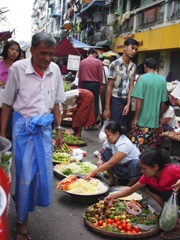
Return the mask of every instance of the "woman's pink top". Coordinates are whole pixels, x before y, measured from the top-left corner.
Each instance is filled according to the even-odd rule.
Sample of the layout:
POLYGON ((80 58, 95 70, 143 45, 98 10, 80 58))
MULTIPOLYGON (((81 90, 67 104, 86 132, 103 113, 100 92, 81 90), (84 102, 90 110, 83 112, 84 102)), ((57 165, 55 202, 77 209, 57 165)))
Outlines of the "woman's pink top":
POLYGON ((1 62, 0 60, 0 79, 5 85, 7 80, 8 74, 8 68, 7 70, 6 65, 3 59, 1 62))

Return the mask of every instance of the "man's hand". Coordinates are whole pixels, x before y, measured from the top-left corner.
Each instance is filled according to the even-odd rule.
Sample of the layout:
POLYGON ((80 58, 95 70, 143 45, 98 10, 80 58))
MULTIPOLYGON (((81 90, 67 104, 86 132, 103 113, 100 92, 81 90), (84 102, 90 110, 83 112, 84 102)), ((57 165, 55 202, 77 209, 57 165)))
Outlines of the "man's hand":
POLYGON ((126 105, 123 110, 122 116, 123 115, 127 115, 129 113, 129 109, 128 105, 126 105))
POLYGON ((58 129, 56 133, 55 142, 55 150, 59 149, 62 145, 63 144, 62 135, 61 129, 58 129))
POLYGON ((136 119, 134 119, 131 124, 132 131, 133 130, 137 130, 138 128, 137 124, 138 120, 136 119))
POLYGON ((110 118, 110 110, 106 110, 106 108, 103 113, 103 115, 104 119, 109 120, 110 118))

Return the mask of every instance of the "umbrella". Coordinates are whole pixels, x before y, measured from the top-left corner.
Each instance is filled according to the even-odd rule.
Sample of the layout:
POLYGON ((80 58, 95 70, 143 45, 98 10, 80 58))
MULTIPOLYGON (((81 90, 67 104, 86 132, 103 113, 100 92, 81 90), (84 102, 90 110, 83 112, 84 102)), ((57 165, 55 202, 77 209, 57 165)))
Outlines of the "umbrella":
POLYGON ((62 40, 57 46, 55 50, 55 52, 54 56, 57 57, 65 57, 69 55, 69 54, 76 55, 86 55, 87 51, 87 49, 91 48, 92 46, 86 44, 73 38, 67 39, 66 37, 62 39, 62 40))
POLYGON ((0 42, 8 39, 12 37, 12 32, 8 31, 2 31, 4 32, 0 32, 0 42))
POLYGON ((114 56, 118 56, 118 54, 110 50, 111 51, 105 52, 101 55, 101 56, 105 58, 105 57, 108 58, 114 56))

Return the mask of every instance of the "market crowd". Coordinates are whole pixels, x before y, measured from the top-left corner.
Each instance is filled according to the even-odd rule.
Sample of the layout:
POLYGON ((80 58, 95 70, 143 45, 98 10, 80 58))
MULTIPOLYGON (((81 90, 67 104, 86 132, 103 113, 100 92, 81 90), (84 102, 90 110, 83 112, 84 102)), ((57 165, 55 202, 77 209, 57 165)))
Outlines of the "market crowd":
MULTIPOLYGON (((77 76, 76 89, 65 92, 61 73, 58 65, 53 62, 53 58, 56 45, 56 40, 49 34, 42 31, 33 35, 31 45, 31 58, 21 57, 21 50, 19 44, 14 41, 7 41, 3 51, 3 59, 0 63, 0 83, 2 90, 0 98, 2 105, 0 110, 1 118, 0 124, 1 130, 1 136, 7 138, 12 141, 13 155, 16 171, 16 181, 15 192, 12 196, 15 202, 17 217, 16 225, 13 229, 14 238, 20 240, 28 240, 32 239, 27 228, 29 213, 34 211, 36 205, 45 207, 51 204, 52 194, 52 127, 56 130, 55 145, 56 150, 62 146, 61 119, 60 104, 65 114, 69 105, 73 105, 72 127, 75 137, 82 137, 82 130, 91 131, 98 130, 98 122, 104 123, 108 122, 104 127, 106 138, 98 154, 97 168, 84 177, 89 178, 103 171, 107 171, 109 175, 109 186, 116 185, 118 179, 127 180, 127 185, 131 188, 118 193, 113 193, 106 197, 106 203, 111 205, 114 198, 126 195, 145 187, 161 207, 173 192, 178 192, 180 185, 180 167, 170 163, 169 158, 165 151, 159 147, 160 143, 159 133, 163 131, 163 125, 172 129, 179 128, 174 118, 171 102, 180 107, 180 98, 172 94, 169 101, 165 78, 157 73, 158 64, 154 58, 146 58, 143 63, 144 72, 135 82, 136 66, 131 60, 138 51, 138 43, 135 39, 129 38, 125 40, 123 48, 124 52, 121 56, 113 61, 97 59, 97 51, 91 47, 87 52, 87 58, 81 60, 77 76), (131 111, 132 98, 135 98, 135 112, 131 111), (167 115, 168 108, 171 114, 167 115)), ((8 231, 0 238, 8 240, 9 236, 8 231)), ((177 195, 180 201, 180 194, 177 195)))

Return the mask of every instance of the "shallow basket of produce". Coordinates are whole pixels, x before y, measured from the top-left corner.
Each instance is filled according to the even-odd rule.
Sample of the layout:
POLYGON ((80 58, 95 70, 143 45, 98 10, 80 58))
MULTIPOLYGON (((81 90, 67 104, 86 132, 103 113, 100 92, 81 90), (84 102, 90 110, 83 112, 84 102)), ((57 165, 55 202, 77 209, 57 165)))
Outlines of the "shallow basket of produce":
POLYGON ((84 223, 88 228, 97 233, 102 235, 107 236, 114 238, 123 239, 131 239, 136 238, 138 239, 152 236, 156 234, 160 231, 159 227, 157 227, 148 231, 144 232, 139 231, 141 232, 131 233, 121 232, 117 230, 118 231, 110 232, 113 231, 111 227, 108 226, 103 229, 98 227, 95 227, 92 223, 85 219, 84 218, 84 223))
MULTIPOLYGON (((123 201, 119 199, 115 199, 111 207, 108 207, 105 203, 103 199, 85 209, 84 216, 84 224, 90 229, 96 232, 105 236, 109 236, 113 238, 125 239, 132 238, 139 238, 137 239, 148 237, 154 235, 160 231, 159 224, 159 218, 157 214, 151 211, 151 208, 147 207, 146 208, 141 205, 140 202, 133 200, 127 201, 123 201), (127 204, 132 202, 131 206, 137 206, 142 210, 138 214, 134 214, 137 208, 133 207, 131 213, 127 210, 127 204)), ((128 205, 130 208, 130 204, 128 205)))
POLYGON ((73 135, 68 135, 70 136, 63 139, 63 140, 67 145, 74 146, 87 146, 87 141, 81 138, 74 137, 73 135))

